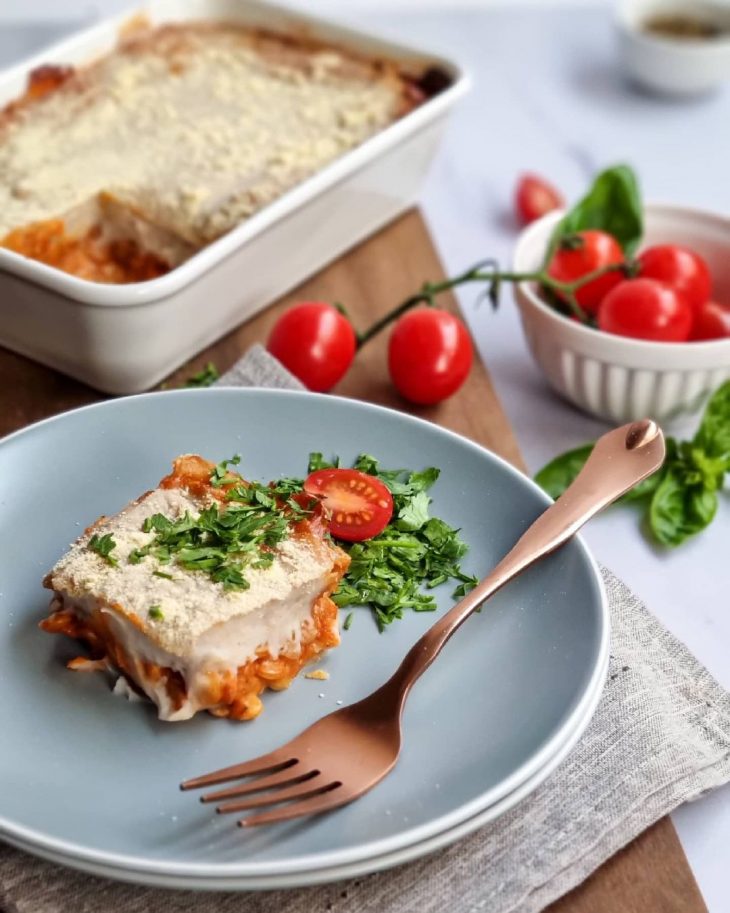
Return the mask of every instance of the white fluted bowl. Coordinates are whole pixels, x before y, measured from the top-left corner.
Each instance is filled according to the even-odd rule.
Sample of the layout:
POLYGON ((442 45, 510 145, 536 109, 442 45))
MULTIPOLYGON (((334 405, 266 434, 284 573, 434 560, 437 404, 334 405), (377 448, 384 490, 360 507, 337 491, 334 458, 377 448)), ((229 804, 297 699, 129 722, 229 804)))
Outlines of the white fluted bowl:
MULTIPOLYGON (((605 333, 585 326, 558 313, 542 300, 534 283, 517 283, 515 293, 527 341, 535 359, 556 391, 582 409, 602 418, 619 423, 650 416, 658 421, 665 421, 681 413, 698 409, 707 395, 730 376, 730 338, 703 342, 661 343, 633 339, 605 333)), ((694 209, 649 203, 645 208, 645 234, 642 247, 663 243, 678 243, 693 248, 706 259, 713 277, 713 298, 730 306, 730 218, 694 209)), ((533 223, 520 234, 514 257, 514 269, 521 272, 534 271, 542 263, 550 236, 562 213, 554 212, 533 223)))

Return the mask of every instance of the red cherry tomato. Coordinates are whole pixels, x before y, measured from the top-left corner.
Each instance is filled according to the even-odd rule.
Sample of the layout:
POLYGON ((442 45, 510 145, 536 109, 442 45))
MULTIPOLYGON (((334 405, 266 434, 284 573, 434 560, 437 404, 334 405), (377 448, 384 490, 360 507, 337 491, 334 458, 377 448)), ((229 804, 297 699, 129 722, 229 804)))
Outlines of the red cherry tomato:
POLYGON ((652 279, 638 278, 624 281, 607 294, 600 306, 598 313, 598 325, 600 329, 610 333, 647 340, 669 342, 687 341, 692 323, 692 310, 684 297, 671 287, 652 279))
POLYGON ((356 470, 335 468, 318 470, 310 474, 304 484, 304 492, 322 500, 323 505, 330 517, 329 526, 333 536, 348 541, 360 541, 374 537, 386 527, 393 513, 393 498, 387 487, 377 478, 356 470))
POLYGON ((685 296, 692 309, 698 310, 711 298, 712 282, 709 269, 703 258, 695 252, 685 247, 667 244, 654 246, 645 250, 638 256, 639 276, 658 280, 670 286, 685 296))
POLYGON ((519 221, 523 224, 528 224, 540 218, 546 214, 565 205, 563 197, 557 189, 538 175, 531 173, 522 174, 516 187, 514 204, 519 221))
POLYGON ((267 343, 267 349, 273 355, 311 391, 327 392, 344 376, 351 364, 356 350, 356 335, 351 323, 331 304, 320 302, 302 302, 289 308, 275 323, 267 343))
MULTIPOLYGON (((558 248, 549 264, 548 273, 552 278, 565 283, 571 283, 597 270, 612 264, 622 263, 625 258, 620 245, 612 235, 602 231, 590 229, 578 232, 566 240, 566 245, 558 248)), ((576 298, 581 307, 589 314, 595 314, 601 301, 609 291, 620 283, 624 278, 620 270, 606 274, 588 283, 576 291, 576 298)))
POLYGON ((446 311, 428 307, 421 307, 408 312, 396 322, 389 341, 388 360, 390 375, 395 386, 402 396, 415 404, 432 404, 442 401, 456 392, 467 378, 473 361, 473 349, 469 333, 461 320, 446 311))
POLYGON ((730 337, 730 309, 712 301, 709 301, 695 312, 689 338, 693 341, 699 341, 726 338, 730 337))

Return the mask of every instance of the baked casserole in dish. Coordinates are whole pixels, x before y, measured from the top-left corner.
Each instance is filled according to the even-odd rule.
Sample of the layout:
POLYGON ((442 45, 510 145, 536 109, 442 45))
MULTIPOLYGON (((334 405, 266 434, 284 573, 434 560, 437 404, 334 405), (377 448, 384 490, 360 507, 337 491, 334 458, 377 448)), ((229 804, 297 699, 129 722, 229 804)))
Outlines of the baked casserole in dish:
POLYGON ((146 391, 185 361, 412 205, 437 147, 450 110, 469 84, 458 66, 443 58, 259 0, 149 0, 141 11, 100 22, 0 75, 0 343, 112 394, 146 391))
POLYGON ((293 187, 421 103, 426 97, 423 85, 399 71, 393 61, 370 59, 323 44, 229 23, 181 23, 152 27, 138 20, 122 34, 118 49, 85 67, 45 66, 31 72, 26 95, 6 106, 0 118, 0 243, 6 248, 94 282, 141 282, 162 275, 293 187))

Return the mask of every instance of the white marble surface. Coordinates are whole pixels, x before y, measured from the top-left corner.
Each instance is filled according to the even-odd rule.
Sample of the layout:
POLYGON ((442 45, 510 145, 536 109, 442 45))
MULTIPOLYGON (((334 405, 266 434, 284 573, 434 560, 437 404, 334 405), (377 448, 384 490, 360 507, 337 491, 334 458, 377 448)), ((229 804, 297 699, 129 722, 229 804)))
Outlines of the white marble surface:
MULTIPOLYGON (((583 4, 547 10, 510 3, 499 9, 462 9, 443 1, 442 8, 378 13, 378 29, 386 34, 429 46, 459 59, 472 72, 476 86, 456 116, 424 191, 423 207, 448 270, 454 272, 487 255, 508 262, 517 232, 511 218, 511 196, 516 174, 523 169, 539 170, 575 198, 596 168, 623 159, 638 168, 647 199, 690 203, 725 212, 730 211, 730 182, 726 177, 730 154, 730 88, 717 96, 683 104, 656 100, 632 91, 621 79, 614 54, 609 7, 588 8, 583 4)), ((598 558, 626 580, 664 623, 693 650, 724 685, 730 689, 730 575, 728 556, 730 505, 726 497, 714 525, 695 541, 668 555, 652 548, 641 535, 636 517, 630 509, 618 509, 593 522, 586 535, 598 558)), ((474 292, 463 292, 461 302, 532 471, 556 453, 595 437, 604 427, 561 402, 546 387, 525 346, 510 293, 506 294, 498 314, 474 306, 474 292)), ((730 787, 675 812, 674 821, 711 913, 730 911, 730 787)), ((0 64, 7 63, 54 38, 58 25, 0 26, 0 64)), ((372 14, 352 7, 347 19, 372 26, 372 14)), ((91 4, 65 4, 78 12, 77 21, 90 19, 91 4)), ((692 430, 693 419, 672 430, 692 430)))

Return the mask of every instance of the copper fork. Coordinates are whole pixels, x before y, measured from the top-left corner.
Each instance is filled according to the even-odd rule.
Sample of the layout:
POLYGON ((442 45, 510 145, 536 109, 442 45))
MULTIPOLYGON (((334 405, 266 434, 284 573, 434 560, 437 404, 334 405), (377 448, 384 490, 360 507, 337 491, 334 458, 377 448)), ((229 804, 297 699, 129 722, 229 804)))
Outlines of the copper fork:
POLYGON ((588 520, 661 466, 666 451, 662 431, 649 419, 613 429, 599 439, 581 472, 560 498, 539 516, 492 572, 429 629, 409 651, 392 677, 368 697, 323 717, 285 745, 265 755, 183 782, 181 789, 191 789, 252 777, 227 788, 202 795, 201 802, 218 803, 217 812, 228 813, 277 806, 239 820, 239 826, 261 825, 325 812, 350 802, 371 789, 394 768, 401 748, 401 715, 409 691, 457 629, 489 597, 526 568, 564 543, 588 520))

